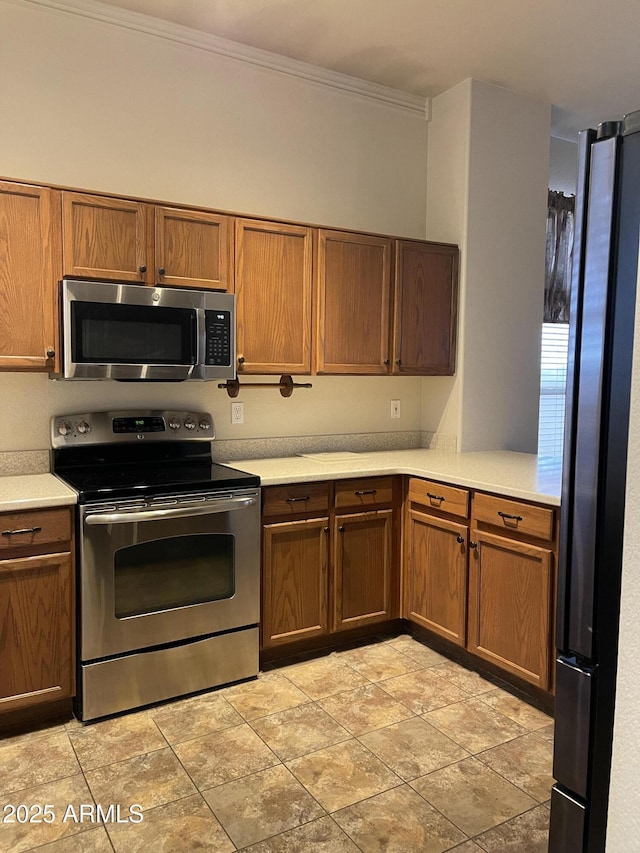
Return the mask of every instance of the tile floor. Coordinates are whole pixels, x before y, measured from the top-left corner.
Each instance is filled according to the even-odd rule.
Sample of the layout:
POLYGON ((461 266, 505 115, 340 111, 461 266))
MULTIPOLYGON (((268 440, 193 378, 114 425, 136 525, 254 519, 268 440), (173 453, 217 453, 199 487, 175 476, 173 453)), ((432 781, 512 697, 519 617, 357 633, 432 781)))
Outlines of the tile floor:
POLYGON ((553 729, 550 717, 405 635, 267 670, 257 680, 87 726, 74 722, 0 741, 0 808, 7 804, 33 807, 27 814, 38 817, 37 806, 49 805, 52 822, 6 823, 7 810, 0 814, 0 851, 38 850, 42 853, 134 853, 138 851, 246 851, 250 853, 442 853, 546 853, 553 729), (120 807, 97 823, 94 804, 120 807), (132 803, 141 806, 142 821, 128 822, 132 803))

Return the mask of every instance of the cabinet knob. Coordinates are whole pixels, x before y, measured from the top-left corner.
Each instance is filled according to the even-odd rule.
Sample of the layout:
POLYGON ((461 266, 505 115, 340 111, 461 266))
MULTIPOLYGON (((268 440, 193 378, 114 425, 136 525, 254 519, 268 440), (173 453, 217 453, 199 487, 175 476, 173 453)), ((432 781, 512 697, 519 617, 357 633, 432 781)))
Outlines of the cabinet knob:
POLYGON ((146 265, 143 265, 139 266, 139 272, 142 274, 146 273, 147 269, 147 267, 146 265))
POLYGON ((47 359, 51 359, 55 357, 55 349, 52 347, 47 347, 46 352, 46 357, 47 359))
POLYGON ((456 538, 457 538, 457 542, 460 544, 463 544, 464 542, 464 538, 462 535, 458 534, 456 538))
POLYGON ((329 531, 329 527, 325 527, 327 526, 323 527, 323 532, 328 533, 329 531))
POLYGON ((238 365, 242 366, 245 362, 245 360, 244 356, 239 356, 238 359, 238 365))
POLYGON ((390 364, 390 358, 389 360, 388 358, 384 360, 384 364, 387 366, 391 365, 390 364))
POLYGON ((341 524, 338 528, 339 532, 341 532, 341 533, 345 531, 345 527, 342 525, 341 524))
POLYGON ((477 542, 473 541, 470 541, 469 543, 469 547, 472 549, 477 549, 477 542))
POLYGON ((396 363, 399 367, 402 363, 402 362, 400 358, 398 359, 396 359, 396 363))
POLYGON ((161 277, 165 276, 166 272, 165 268, 162 268, 162 267, 158 269, 158 273, 161 277))

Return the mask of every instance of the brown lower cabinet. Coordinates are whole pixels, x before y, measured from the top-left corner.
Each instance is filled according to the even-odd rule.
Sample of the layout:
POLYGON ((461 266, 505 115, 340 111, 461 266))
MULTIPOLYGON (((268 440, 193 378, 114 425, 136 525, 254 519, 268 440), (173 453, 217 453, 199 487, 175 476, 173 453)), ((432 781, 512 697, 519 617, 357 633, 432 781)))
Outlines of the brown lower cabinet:
POLYGON ((0 714, 27 709, 72 697, 74 693, 74 595, 71 511, 67 508, 0 514, 1 539, 0 544, 0 714))
POLYGON ((342 481, 334 483, 296 484, 263 488, 263 530, 262 647, 267 648, 390 620, 398 616, 398 518, 399 482, 391 477, 342 481))
POLYGON ((551 690, 555 581, 555 556, 557 548, 557 513, 551 508, 453 487, 412 477, 409 481, 405 519, 403 617, 452 642, 503 671, 546 691, 551 690))
POLYGON ((388 476, 263 488, 263 551, 262 646, 267 649, 301 640, 322 637, 395 619, 399 615, 400 581, 398 569, 402 560, 402 617, 464 651, 457 652, 471 662, 487 661, 491 669, 548 692, 553 689, 552 662, 558 515, 556 509, 419 478, 408 478, 401 538, 400 531, 400 478, 388 476))
POLYGON ((474 547, 470 548, 469 575, 469 614, 467 647, 471 652, 507 672, 544 690, 552 688, 551 662, 553 658, 555 602, 555 566, 557 550, 557 513, 551 508, 476 492, 472 501, 471 539, 474 547))
POLYGON ((262 621, 263 645, 268 646, 321 635, 328 632, 328 517, 321 517, 263 525, 263 582, 262 621))
POLYGON ((333 629, 338 631, 390 619, 391 607, 392 547, 393 509, 336 516, 334 524, 333 577, 333 629))

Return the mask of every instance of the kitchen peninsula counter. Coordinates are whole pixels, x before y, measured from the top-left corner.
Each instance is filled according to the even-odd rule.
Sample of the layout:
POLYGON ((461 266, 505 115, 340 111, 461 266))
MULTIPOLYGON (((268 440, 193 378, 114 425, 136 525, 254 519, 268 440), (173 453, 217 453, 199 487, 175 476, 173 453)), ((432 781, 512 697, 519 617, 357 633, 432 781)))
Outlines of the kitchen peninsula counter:
POLYGON ((424 449, 350 453, 318 453, 280 458, 234 460, 225 464, 260 476, 262 486, 398 474, 424 478, 555 506, 560 506, 561 478, 562 468, 560 459, 506 451, 489 451, 458 453, 424 449))

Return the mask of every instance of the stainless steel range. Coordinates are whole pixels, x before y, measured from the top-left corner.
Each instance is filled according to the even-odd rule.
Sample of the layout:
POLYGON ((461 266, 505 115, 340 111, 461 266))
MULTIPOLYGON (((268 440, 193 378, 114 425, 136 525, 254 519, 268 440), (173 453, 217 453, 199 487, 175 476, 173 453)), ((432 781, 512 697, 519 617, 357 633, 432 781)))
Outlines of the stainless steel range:
POLYGON ((79 623, 77 715, 85 721, 257 675, 258 663, 260 492, 259 477, 212 462, 211 447, 214 430, 212 418, 207 413, 168 411, 120 411, 58 416, 52 419, 52 471, 78 492, 77 537, 79 623))

